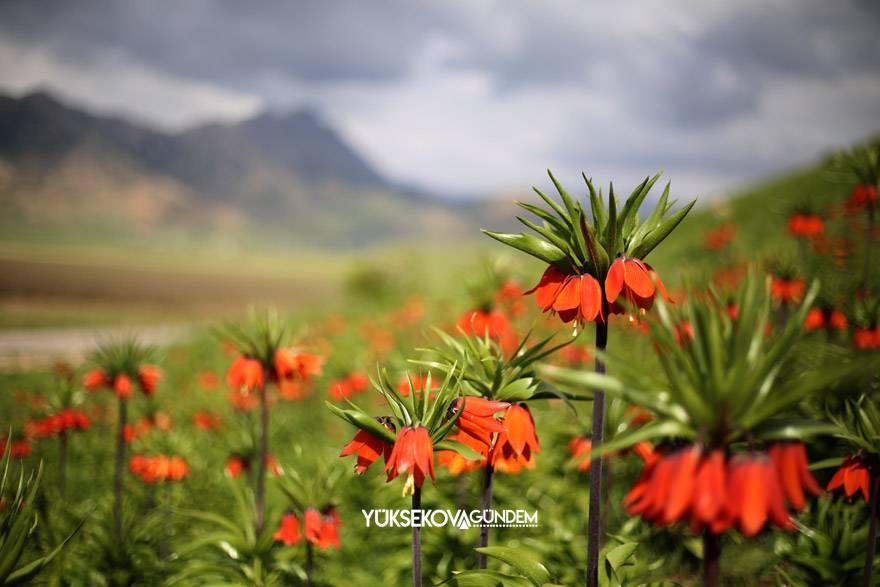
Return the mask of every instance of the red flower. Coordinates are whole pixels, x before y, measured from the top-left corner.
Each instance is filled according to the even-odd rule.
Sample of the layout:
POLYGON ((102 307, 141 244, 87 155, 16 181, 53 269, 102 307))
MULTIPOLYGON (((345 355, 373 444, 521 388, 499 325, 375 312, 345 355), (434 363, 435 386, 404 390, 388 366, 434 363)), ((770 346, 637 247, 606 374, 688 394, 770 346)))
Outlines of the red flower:
POLYGON ((393 446, 391 444, 363 430, 359 430, 352 441, 342 449, 340 457, 348 456, 353 454, 357 454, 357 461, 355 467, 356 474, 361 474, 365 472, 367 468, 382 455, 387 465, 393 446))
POLYGON ((525 404, 513 404, 508 408, 502 421, 506 430, 499 433, 494 445, 489 455, 489 462, 497 470, 510 473, 517 473, 522 467, 533 468, 535 463, 533 456, 541 452, 532 416, 525 404))
POLYGON ((247 460, 240 456, 236 455, 232 455, 226 460, 225 471, 233 478, 239 478, 243 471, 249 468, 249 464, 247 460))
MULTIPOLYGON (((428 375, 416 376, 404 375, 399 379, 397 388, 399 393, 405 397, 408 397, 410 392, 410 387, 411 385, 418 398, 420 392, 424 390, 428 384, 428 375)), ((435 389, 439 387, 440 383, 436 378, 431 378, 431 389, 435 389)))
POLYGON ((84 376, 83 383, 84 387, 89 391, 95 391, 101 388, 109 385, 109 380, 106 374, 102 371, 98 369, 91 370, 84 376))
MULTIPOLYGON (((16 440, 12 440, 11 445, 9 448, 11 458, 23 458, 29 456, 31 453, 31 448, 30 441, 26 438, 21 438, 16 440)), ((6 437, 0 437, 0 457, 5 453, 9 439, 6 437)))
POLYGON ((712 251, 720 251, 726 248, 734 238, 736 233, 736 226, 731 222, 726 222, 711 230, 706 233, 704 243, 705 248, 712 251))
POLYGON ((196 428, 206 431, 213 430, 220 430, 222 423, 220 417, 214 414, 207 412, 200 412, 195 413, 193 416, 193 423, 196 428))
POLYGON ((353 373, 344 378, 333 382, 330 386, 330 396, 335 400, 339 401, 348 398, 357 393, 365 391, 369 385, 369 381, 367 377, 360 373, 353 373))
POLYGON ((406 475, 403 493, 413 492, 415 487, 421 487, 428 474, 434 482, 434 463, 433 444, 427 429, 421 426, 414 427, 403 427, 398 434, 385 468, 387 475, 387 480, 390 481, 399 475, 406 475))
POLYGON ((853 333, 853 343, 855 347, 861 350, 868 350, 880 348, 880 324, 876 327, 872 328, 866 327, 856 328, 853 333))
POLYGON ((799 303, 803 297, 805 286, 804 281, 798 278, 788 278, 773 276, 771 286, 771 297, 776 301, 785 304, 792 304, 799 303))
MULTIPOLYGON (((640 515, 646 520, 662 526, 687 519, 695 532, 706 526, 713 533, 721 533, 735 525, 747 537, 752 537, 762 530, 768 521, 779 527, 788 530, 794 528, 785 505, 785 497, 776 466, 763 454, 736 455, 726 466, 723 451, 713 450, 706 456, 698 446, 690 446, 647 461, 639 479, 624 499, 623 504, 630 515, 640 515)), ((784 458, 795 458, 792 452, 784 458)))
POLYGON ((316 545, 320 541, 322 521, 320 513, 314 508, 310 507, 306 511, 304 515, 304 522, 305 536, 308 541, 316 545))
POLYGON ((822 308, 814 307, 809 312, 805 320, 804 325, 805 330, 809 331, 813 331, 821 328, 841 330, 846 330, 848 327, 848 321, 845 315, 841 311, 831 308, 822 308))
POLYGON ((814 238, 823 234, 824 230, 824 223, 819 215, 803 213, 796 213, 789 217, 788 224, 788 232, 795 237, 802 238, 814 238))
POLYGON ((459 442, 471 448, 476 452, 483 454, 483 459, 469 459, 455 451, 447 450, 439 451, 437 457, 440 464, 446 467, 453 476, 457 476, 462 473, 480 469, 486 462, 486 454, 488 450, 487 446, 482 442, 467 434, 460 430, 454 434, 449 436, 448 439, 459 442))
POLYGON ((591 460, 588 455, 592 449, 592 443, 590 439, 578 436, 571 439, 568 445, 568 449, 572 456, 572 460, 576 465, 577 469, 584 472, 589 471, 591 464, 591 460))
POLYGON ((524 293, 519 284, 513 281, 506 281, 495 294, 495 302, 500 305, 507 308, 510 314, 514 316, 521 315, 525 310, 522 298, 524 293))
POLYGON ((848 213, 856 213, 871 206, 877 205, 878 199, 878 195, 877 186, 868 184, 862 184, 854 186, 850 199, 846 203, 846 209, 848 213))
POLYGON ((278 379, 287 379, 295 377, 299 377, 303 382, 308 382, 312 375, 317 375, 321 373, 321 366, 322 362, 321 358, 315 355, 307 353, 298 353, 294 350, 289 348, 281 348, 276 351, 274 359, 275 367, 275 373, 278 379))
POLYGON ((181 480, 188 474, 189 468, 187 463, 182 457, 175 455, 169 459, 167 479, 172 480, 181 480))
POLYGON ((113 390, 116 396, 120 399, 125 399, 131 397, 133 390, 133 386, 130 377, 126 374, 118 374, 114 380, 113 386, 113 390))
POLYGON ((776 469, 785 497, 794 509, 801 511, 805 506, 804 489, 817 496, 823 492, 808 468, 808 462, 805 446, 800 442, 785 442, 775 444, 770 447, 768 453, 776 469))
POLYGON ((484 444, 487 450, 491 447, 493 434, 505 432, 505 426, 494 416, 510 407, 510 403, 489 400, 484 398, 471 396, 458 398, 453 403, 453 410, 461 409, 461 413, 456 422, 457 427, 463 432, 484 444))
POLYGON ((545 312, 549 311, 556 312, 564 323, 568 323, 574 320, 581 322, 603 320, 601 287, 598 281, 591 275, 566 275, 551 265, 543 275, 539 283, 525 294, 535 293, 538 306, 545 312))
POLYGON ((642 310, 649 310, 653 304, 654 294, 658 289, 665 300, 670 299, 665 288, 656 273, 650 267, 640 260, 623 257, 619 257, 612 263, 605 280, 605 297, 608 302, 620 309, 614 309, 615 313, 622 313, 623 310, 617 302, 621 295, 629 304, 637 307, 642 310))
POLYGON ((321 524, 317 546, 322 549, 326 549, 332 546, 338 549, 340 548, 340 543, 338 533, 338 528, 341 524, 340 518, 334 507, 329 507, 322 516, 321 524))
POLYGON ((246 389, 245 390, 261 389, 265 386, 265 381, 263 369, 259 361, 255 359, 242 356, 238 356, 233 362, 226 374, 227 385, 236 390, 246 389))
POLYGON ((847 497, 851 498, 856 492, 860 490, 866 502, 870 501, 870 479, 871 477, 869 467, 861 455, 857 454, 846 457, 841 466, 836 472, 830 481, 826 489, 830 491, 842 486, 847 497))
POLYGON ((218 384, 218 378, 216 374, 210 371, 204 371, 199 374, 198 377, 199 384, 203 389, 208 390, 212 390, 217 388, 218 384))
POLYGON ((163 374, 160 369, 154 365, 141 365, 138 370, 138 377, 140 386, 145 395, 153 395, 163 374))
POLYGON ((300 542, 302 538, 300 531, 300 523, 298 518, 294 514, 288 513, 283 516, 279 529, 273 534, 273 538, 277 541, 282 542, 287 546, 291 546, 300 542))

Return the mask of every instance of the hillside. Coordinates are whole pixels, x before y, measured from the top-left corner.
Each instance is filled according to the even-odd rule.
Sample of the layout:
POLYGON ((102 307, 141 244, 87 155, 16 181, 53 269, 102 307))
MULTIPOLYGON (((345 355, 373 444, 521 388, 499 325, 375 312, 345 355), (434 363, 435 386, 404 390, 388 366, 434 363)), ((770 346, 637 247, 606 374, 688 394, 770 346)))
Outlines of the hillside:
POLYGON ((35 226, 42 230, 89 234, 101 233, 115 239, 128 233, 160 237, 175 229, 191 233, 249 235, 322 246, 353 246, 401 238, 454 239, 471 233, 485 221, 493 206, 463 206, 405 192, 387 181, 314 111, 304 110, 287 114, 264 113, 236 124, 210 124, 172 135, 119 119, 94 115, 69 107, 44 92, 18 98, 0 97, 0 206, 9 229, 17 233, 35 226))

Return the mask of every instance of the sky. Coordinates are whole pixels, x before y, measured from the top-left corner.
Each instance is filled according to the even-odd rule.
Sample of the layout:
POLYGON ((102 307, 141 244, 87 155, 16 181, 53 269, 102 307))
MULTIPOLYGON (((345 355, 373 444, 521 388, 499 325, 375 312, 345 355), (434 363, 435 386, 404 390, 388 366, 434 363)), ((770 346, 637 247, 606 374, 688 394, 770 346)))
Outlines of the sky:
POLYGON ((237 0, 77 0, 0 0, 0 92, 18 94, 42 87, 94 112, 121 114, 169 132, 214 120, 236 121, 267 109, 282 111, 313 106, 386 177, 451 197, 498 197, 543 182, 548 167, 572 185, 583 171, 600 182, 628 186, 661 169, 682 198, 717 195, 755 178, 806 163, 832 149, 880 131, 880 2, 869 0, 747 0, 708 3, 703 0, 619 0, 615 2, 496 0, 316 0, 244 2, 237 0))

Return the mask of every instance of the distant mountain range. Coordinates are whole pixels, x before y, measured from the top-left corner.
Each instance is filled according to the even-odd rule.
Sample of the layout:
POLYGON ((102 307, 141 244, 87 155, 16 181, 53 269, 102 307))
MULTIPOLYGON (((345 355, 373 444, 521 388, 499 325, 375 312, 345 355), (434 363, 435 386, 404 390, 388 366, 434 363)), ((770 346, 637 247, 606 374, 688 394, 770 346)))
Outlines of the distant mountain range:
POLYGON ((293 242, 305 242, 319 246, 356 246, 390 239, 423 238, 438 240, 477 235, 476 229, 488 224, 496 228, 509 223, 509 204, 456 204, 400 187, 386 180, 313 110, 303 110, 287 114, 264 113, 236 124, 213 123, 172 135, 119 118, 94 115, 66 105, 44 91, 17 98, 0 96, 0 207, 5 223, 54 227, 86 226, 90 229, 162 235, 168 229, 210 233, 281 235, 293 242))

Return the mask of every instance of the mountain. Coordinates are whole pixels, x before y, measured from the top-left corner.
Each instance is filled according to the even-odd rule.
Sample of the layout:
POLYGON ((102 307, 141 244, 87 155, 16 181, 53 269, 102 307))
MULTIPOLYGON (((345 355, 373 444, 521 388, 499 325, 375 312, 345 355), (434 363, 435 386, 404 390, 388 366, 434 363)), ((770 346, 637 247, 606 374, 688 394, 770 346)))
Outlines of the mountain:
POLYGON ((285 114, 264 113, 235 124, 209 124, 179 133, 166 133, 119 118, 94 115, 66 105, 46 92, 38 92, 18 98, 0 96, 0 210, 9 225, 53 228, 79 226, 86 230, 161 235, 170 230, 251 234, 317 245, 354 246, 395 238, 447 239, 474 235, 477 228, 496 214, 493 205, 453 204, 411 193, 387 181, 312 109, 285 114))

